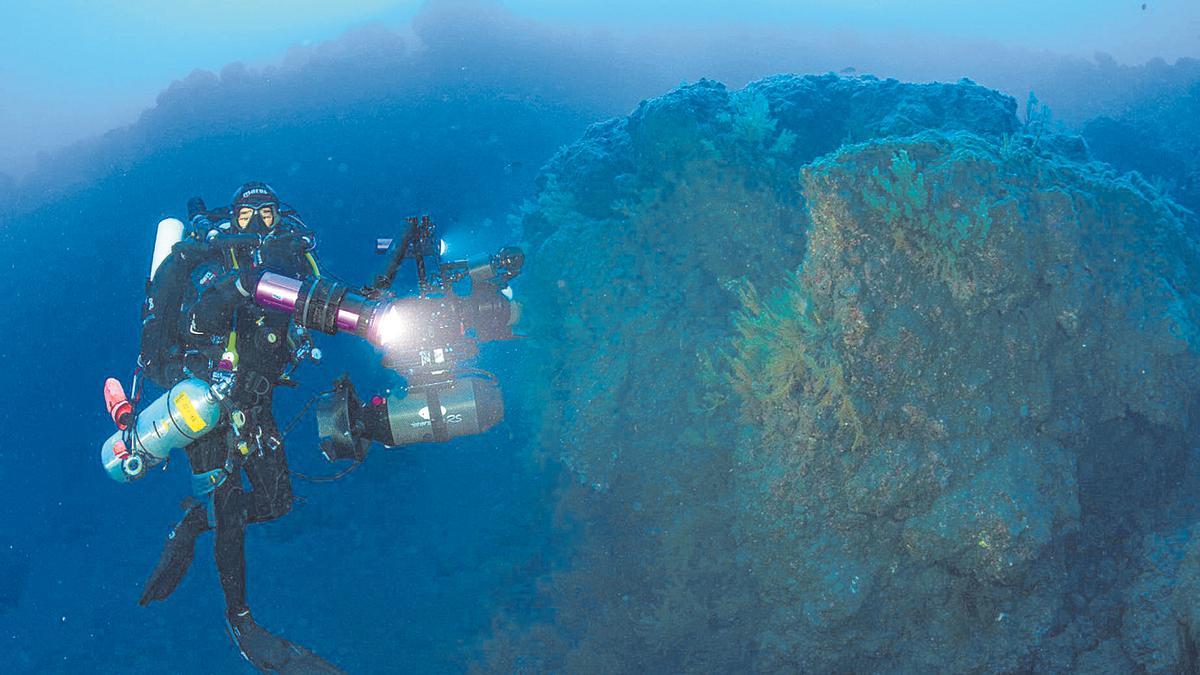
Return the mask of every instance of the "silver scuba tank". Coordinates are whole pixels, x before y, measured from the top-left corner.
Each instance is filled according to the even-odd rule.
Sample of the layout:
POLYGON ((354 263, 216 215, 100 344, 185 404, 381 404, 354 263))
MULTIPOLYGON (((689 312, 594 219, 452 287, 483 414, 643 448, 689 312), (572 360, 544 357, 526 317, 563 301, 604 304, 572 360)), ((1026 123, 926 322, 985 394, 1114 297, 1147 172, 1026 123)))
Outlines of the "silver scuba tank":
POLYGON ((142 477, 147 469, 166 460, 173 449, 182 448, 208 433, 216 427, 222 416, 221 402, 226 392, 221 384, 210 386, 202 380, 192 377, 179 382, 138 414, 127 445, 124 438, 127 432, 118 430, 104 442, 101 448, 101 461, 111 478, 119 482, 129 482, 142 477))

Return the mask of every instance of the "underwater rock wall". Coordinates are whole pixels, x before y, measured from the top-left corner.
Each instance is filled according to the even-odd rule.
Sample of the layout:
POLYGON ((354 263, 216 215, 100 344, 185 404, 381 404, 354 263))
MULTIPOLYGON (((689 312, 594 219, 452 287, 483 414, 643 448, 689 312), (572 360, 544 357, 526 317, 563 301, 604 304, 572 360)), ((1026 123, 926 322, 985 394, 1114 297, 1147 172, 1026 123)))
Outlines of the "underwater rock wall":
MULTIPOLYGON (((592 125, 579 142, 564 148, 544 167, 539 179, 539 201, 569 194, 572 210, 593 220, 619 216, 622 205, 642 200, 644 190, 671 189, 667 180, 691 163, 719 163, 724 171, 782 169, 780 190, 795 192, 793 169, 846 143, 887 136, 912 134, 925 129, 968 130, 993 137, 1020 131, 1014 99, 964 80, 957 85, 939 84, 916 85, 871 77, 847 78, 832 76, 775 76, 754 82, 738 92, 729 92, 722 84, 706 80, 642 102, 630 116, 592 125)), ((552 209, 542 208, 522 214, 528 241, 538 246, 567 219, 552 209)))
POLYGON ((560 152, 544 169, 539 195, 520 216, 532 251, 518 290, 530 311, 528 327, 545 369, 527 396, 529 406, 546 409, 541 428, 544 447, 568 466, 578 485, 564 490, 564 514, 579 525, 584 542, 577 564, 550 587, 558 626, 502 632, 491 647, 495 668, 527 662, 528 654, 543 654, 545 667, 592 668, 611 661, 627 667, 735 668, 753 666, 757 639, 745 627, 760 620, 752 575, 738 562, 736 479, 737 405, 712 393, 732 331, 730 317, 746 285, 775 286, 803 260, 809 218, 797 179, 800 167, 845 141, 911 133, 922 128, 968 130, 998 139, 1019 130, 1012 99, 966 82, 955 85, 911 85, 865 78, 780 76, 757 82, 738 92, 704 81, 642 104, 630 117, 593 126, 579 143, 560 152), (574 648, 521 647, 521 640, 574 641, 574 648), (540 387, 551 382, 550 401, 540 387))
POLYGON ((1189 484, 1198 317, 1195 244, 1184 234, 1178 207, 1141 179, 1083 162, 1082 143, 1024 135, 1011 99, 972 84, 914 85, 869 79, 780 76, 732 92, 706 81, 644 103, 630 117, 599 124, 545 167, 539 194, 521 216, 532 251, 519 291, 531 312, 528 329, 545 366, 524 405, 543 408, 541 446, 568 466, 575 484, 563 487, 561 511, 580 536, 575 562, 544 582, 544 602, 555 609, 553 622, 530 626, 503 618, 488 653, 493 668, 827 671, 893 668, 912 672, 1081 668, 1098 658, 1147 665, 1146 653, 1172 653, 1168 643, 1135 648, 1119 623, 1131 582, 1149 570, 1137 532, 1175 528, 1197 512, 1180 501, 1189 484))

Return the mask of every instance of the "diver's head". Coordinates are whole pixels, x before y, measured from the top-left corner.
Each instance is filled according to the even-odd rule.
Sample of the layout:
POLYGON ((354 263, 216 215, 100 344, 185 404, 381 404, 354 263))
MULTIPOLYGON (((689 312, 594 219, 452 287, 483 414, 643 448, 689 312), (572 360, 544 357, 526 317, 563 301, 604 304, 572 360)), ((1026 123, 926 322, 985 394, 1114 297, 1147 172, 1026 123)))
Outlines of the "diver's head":
POLYGON ((275 193, 267 184, 260 182, 248 182, 240 187, 235 193, 231 201, 231 219, 238 232, 266 233, 273 230, 279 221, 279 201, 275 193))

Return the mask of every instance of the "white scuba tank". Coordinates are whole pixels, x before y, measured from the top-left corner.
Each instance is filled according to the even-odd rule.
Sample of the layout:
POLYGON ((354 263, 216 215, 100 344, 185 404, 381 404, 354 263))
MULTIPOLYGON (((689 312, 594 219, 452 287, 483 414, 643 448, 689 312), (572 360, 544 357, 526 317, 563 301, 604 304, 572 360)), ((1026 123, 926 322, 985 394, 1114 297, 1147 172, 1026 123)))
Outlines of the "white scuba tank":
POLYGON ((152 281, 156 271, 163 261, 171 252, 174 245, 183 239, 184 223, 176 218, 165 218, 158 223, 149 276, 152 281))

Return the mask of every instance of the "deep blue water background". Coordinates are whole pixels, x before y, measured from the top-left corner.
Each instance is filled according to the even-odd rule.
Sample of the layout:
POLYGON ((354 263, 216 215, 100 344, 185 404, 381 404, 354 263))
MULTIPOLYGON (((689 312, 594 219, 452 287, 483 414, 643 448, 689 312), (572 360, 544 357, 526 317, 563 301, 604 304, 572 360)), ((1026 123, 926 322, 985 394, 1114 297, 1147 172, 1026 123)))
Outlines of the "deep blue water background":
MULTIPOLYGON (((452 258, 488 253, 518 237, 505 218, 533 188, 532 177, 541 160, 582 131, 589 113, 532 99, 502 98, 492 88, 461 80, 432 93, 399 86, 386 101, 349 99, 331 111, 313 90, 329 83, 309 73, 284 83, 272 109, 196 131, 238 86, 268 86, 231 76, 213 91, 175 93, 130 134, 137 148, 128 162, 112 154, 129 148, 130 137, 96 150, 100 179, 59 193, 3 224, 4 311, 23 317, 0 328, 0 355, 8 365, 3 422, 9 429, 0 508, 5 517, 0 596, 5 627, 0 650, 20 672, 226 672, 247 667, 223 633, 223 604, 212 563, 211 534, 201 538, 192 573, 169 601, 143 610, 135 600, 189 489, 184 456, 132 486, 107 480, 96 461, 99 444, 111 431, 102 409, 99 385, 111 374, 127 381, 137 352, 138 314, 156 221, 164 215, 180 215, 187 197, 198 193, 212 205, 226 203, 233 188, 248 179, 268 180, 317 232, 323 268, 350 281, 367 282, 385 261, 373 253, 374 237, 395 235, 407 215, 429 213, 440 224, 452 258)), ((537 578, 551 565, 565 531, 551 527, 549 492, 558 474, 526 451, 521 409, 510 408, 507 420, 484 436, 387 452, 377 447, 365 466, 336 484, 295 483, 302 502, 283 520, 250 528, 247 546, 250 601, 259 622, 355 671, 457 672, 466 667, 498 608, 527 605, 537 578)), ((281 392, 275 410, 283 422, 342 371, 349 371, 364 394, 390 383, 371 348, 345 336, 321 338, 325 363, 300 370, 301 390, 281 392)), ((497 373, 507 386, 519 383, 527 355, 519 343, 486 345, 476 365, 497 373)), ((288 439, 292 467, 309 474, 333 473, 317 452, 311 416, 288 439)), ((365 88, 343 69, 333 79, 348 90, 365 88)))

